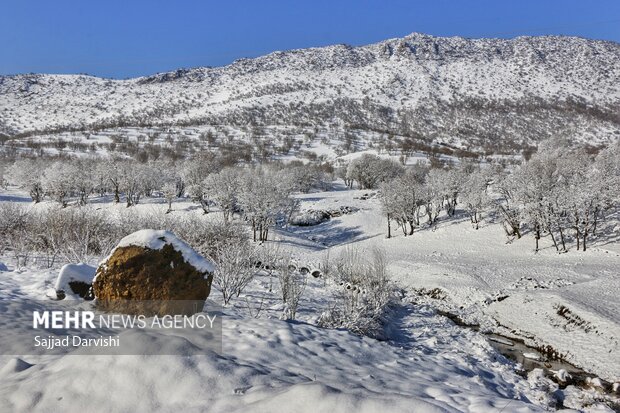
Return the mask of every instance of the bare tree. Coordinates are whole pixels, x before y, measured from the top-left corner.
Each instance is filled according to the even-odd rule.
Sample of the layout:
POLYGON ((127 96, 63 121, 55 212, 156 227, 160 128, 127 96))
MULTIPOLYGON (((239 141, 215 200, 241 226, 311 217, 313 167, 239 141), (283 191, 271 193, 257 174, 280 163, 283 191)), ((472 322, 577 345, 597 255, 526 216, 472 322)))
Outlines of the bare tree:
POLYGON ((253 278, 256 272, 255 264, 256 252, 254 247, 244 243, 227 245, 218 249, 215 260, 217 265, 214 275, 214 282, 218 289, 222 292, 224 303, 226 306, 234 296, 239 296, 248 284, 253 278))

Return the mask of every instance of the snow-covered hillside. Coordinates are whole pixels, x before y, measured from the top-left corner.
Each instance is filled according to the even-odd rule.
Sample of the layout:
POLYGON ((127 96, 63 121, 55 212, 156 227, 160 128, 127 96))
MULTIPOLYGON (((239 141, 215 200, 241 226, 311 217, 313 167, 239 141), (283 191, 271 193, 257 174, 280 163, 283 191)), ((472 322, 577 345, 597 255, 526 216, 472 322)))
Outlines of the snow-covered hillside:
POLYGON ((103 79, 85 75, 57 75, 35 74, 0 77, 0 133, 9 136, 64 130, 83 130, 121 126, 173 125, 259 125, 314 126, 337 125, 414 137, 422 141, 447 144, 471 149, 502 146, 517 149, 554 135, 561 135, 596 145, 620 137, 620 47, 617 43, 570 37, 519 37, 512 40, 443 38, 414 33, 408 36, 359 47, 340 45, 272 53, 255 59, 241 59, 226 67, 189 69, 126 80, 103 79))

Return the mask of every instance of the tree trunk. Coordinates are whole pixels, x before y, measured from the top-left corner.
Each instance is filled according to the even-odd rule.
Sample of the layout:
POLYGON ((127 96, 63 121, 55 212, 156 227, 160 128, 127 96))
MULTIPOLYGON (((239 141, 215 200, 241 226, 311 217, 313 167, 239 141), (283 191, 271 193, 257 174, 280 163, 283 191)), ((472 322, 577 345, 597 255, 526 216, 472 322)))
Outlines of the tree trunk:
POLYGON ((563 232, 561 226, 559 228, 560 238, 562 245, 563 251, 566 251, 565 238, 563 234, 563 232))
POLYGON ((552 230, 550 228, 549 232, 551 236, 553 243, 556 249, 556 251, 560 252, 559 251, 559 248, 554 235, 552 230))
POLYGON ((578 252, 580 249, 580 239, 581 235, 578 229, 577 229, 576 233, 577 247, 578 252))
POLYGON ((584 231, 583 236, 583 250, 585 253, 586 249, 586 241, 588 233, 587 231, 584 231))
POLYGON ((599 207, 597 207, 599 206, 595 207, 593 217, 593 222, 592 235, 596 236, 597 224, 598 223, 599 207))
POLYGON ((390 216, 391 215, 387 214, 387 238, 390 239, 391 237, 391 231, 390 220, 390 216))

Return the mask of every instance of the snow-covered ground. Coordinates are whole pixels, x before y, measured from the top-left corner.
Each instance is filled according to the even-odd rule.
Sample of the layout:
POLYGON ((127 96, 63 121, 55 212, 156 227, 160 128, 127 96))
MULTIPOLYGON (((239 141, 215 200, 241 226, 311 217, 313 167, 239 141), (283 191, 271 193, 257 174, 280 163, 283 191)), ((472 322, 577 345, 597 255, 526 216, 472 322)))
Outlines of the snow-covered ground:
MULTIPOLYGON (((346 206, 360 209, 311 227, 290 227, 276 231, 274 242, 292 251, 297 262, 315 267, 347 248, 383 248, 389 259, 388 271, 399 288, 386 330, 387 341, 360 337, 343 330, 321 328, 316 325, 319 315, 329 307, 336 284, 309 277, 296 322, 278 320, 283 308, 277 292, 270 292, 270 285, 278 283, 264 274, 255 278, 245 292, 224 310, 222 354, 205 349, 203 356, 176 356, 0 356, 0 406, 2 411, 119 411, 310 412, 418 412, 516 412, 539 411, 554 407, 556 398, 564 399, 564 406, 595 411, 608 411, 596 390, 558 389, 555 384, 533 372, 526 378, 519 375, 516 366, 497 352, 482 333, 458 326, 434 310, 439 309, 454 313, 466 322, 481 324, 481 329, 524 338, 528 344, 551 345, 571 362, 611 382, 620 380, 620 315, 620 244, 597 239, 586 253, 574 251, 559 255, 549 247, 534 255, 531 236, 508 243, 500 226, 487 221, 476 232, 465 218, 442 219, 435 230, 424 228, 407 238, 393 228, 393 239, 386 239, 386 224, 372 191, 342 190, 302 195, 301 209, 328 210, 346 206), (252 317, 260 300, 265 306, 258 318, 252 317), (439 287, 441 293, 432 298, 423 292, 439 287)), ((16 268, 10 257, 0 257, 0 298, 5 299, 44 299, 56 281, 58 269, 16 268)), ((173 214, 201 214, 190 202, 175 202, 173 214)), ((136 210, 165 212, 164 201, 139 204, 136 210)), ((0 199, 20 200, 20 194, 0 192, 0 199)), ((97 207, 113 209, 124 207, 103 203, 97 207)), ((217 220, 218 212, 204 217, 217 220)), ((221 299, 216 289, 210 298, 221 299)))
MULTIPOLYGON (((284 238, 311 240, 330 247, 330 254, 337 255, 340 249, 350 247, 352 243, 363 248, 378 244, 388 253, 390 274, 408 291, 439 288, 445 292, 445 299, 428 299, 438 308, 458 314, 464 321, 511 336, 517 336, 534 345, 550 345, 575 364, 610 380, 620 380, 620 245, 617 241, 620 234, 598 239, 586 253, 573 250, 565 254, 557 254, 550 240, 543 240, 543 250, 534 254, 534 241, 530 235, 509 243, 500 226, 488 221, 478 230, 474 230, 466 217, 440 221, 434 229, 422 226, 413 236, 404 237, 398 229, 392 228, 393 239, 386 239, 386 223, 380 212, 380 203, 377 198, 359 199, 374 191, 346 191, 307 195, 304 207, 310 209, 328 208, 338 204, 361 208, 358 213, 343 216, 318 226, 296 229, 284 238), (560 306, 567 308, 570 312, 559 316, 560 306)), ((309 246, 305 251, 310 261, 322 254, 309 246)))

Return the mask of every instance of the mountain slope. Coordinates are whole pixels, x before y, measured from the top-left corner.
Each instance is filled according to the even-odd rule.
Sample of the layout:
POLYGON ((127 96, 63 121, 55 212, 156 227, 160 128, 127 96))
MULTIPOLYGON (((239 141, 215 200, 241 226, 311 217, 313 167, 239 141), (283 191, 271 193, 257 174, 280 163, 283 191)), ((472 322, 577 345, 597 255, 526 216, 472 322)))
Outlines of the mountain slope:
POLYGON ((44 132, 125 126, 218 124, 237 125, 342 125, 474 148, 503 145, 520 147, 554 135, 583 140, 596 144, 620 137, 620 44, 570 37, 519 37, 511 40, 487 39, 441 38, 415 34, 360 47, 340 45, 272 53, 255 59, 241 59, 225 67, 182 70, 126 80, 111 80, 82 75, 21 75, 0 77, 0 133, 11 136, 44 132))

